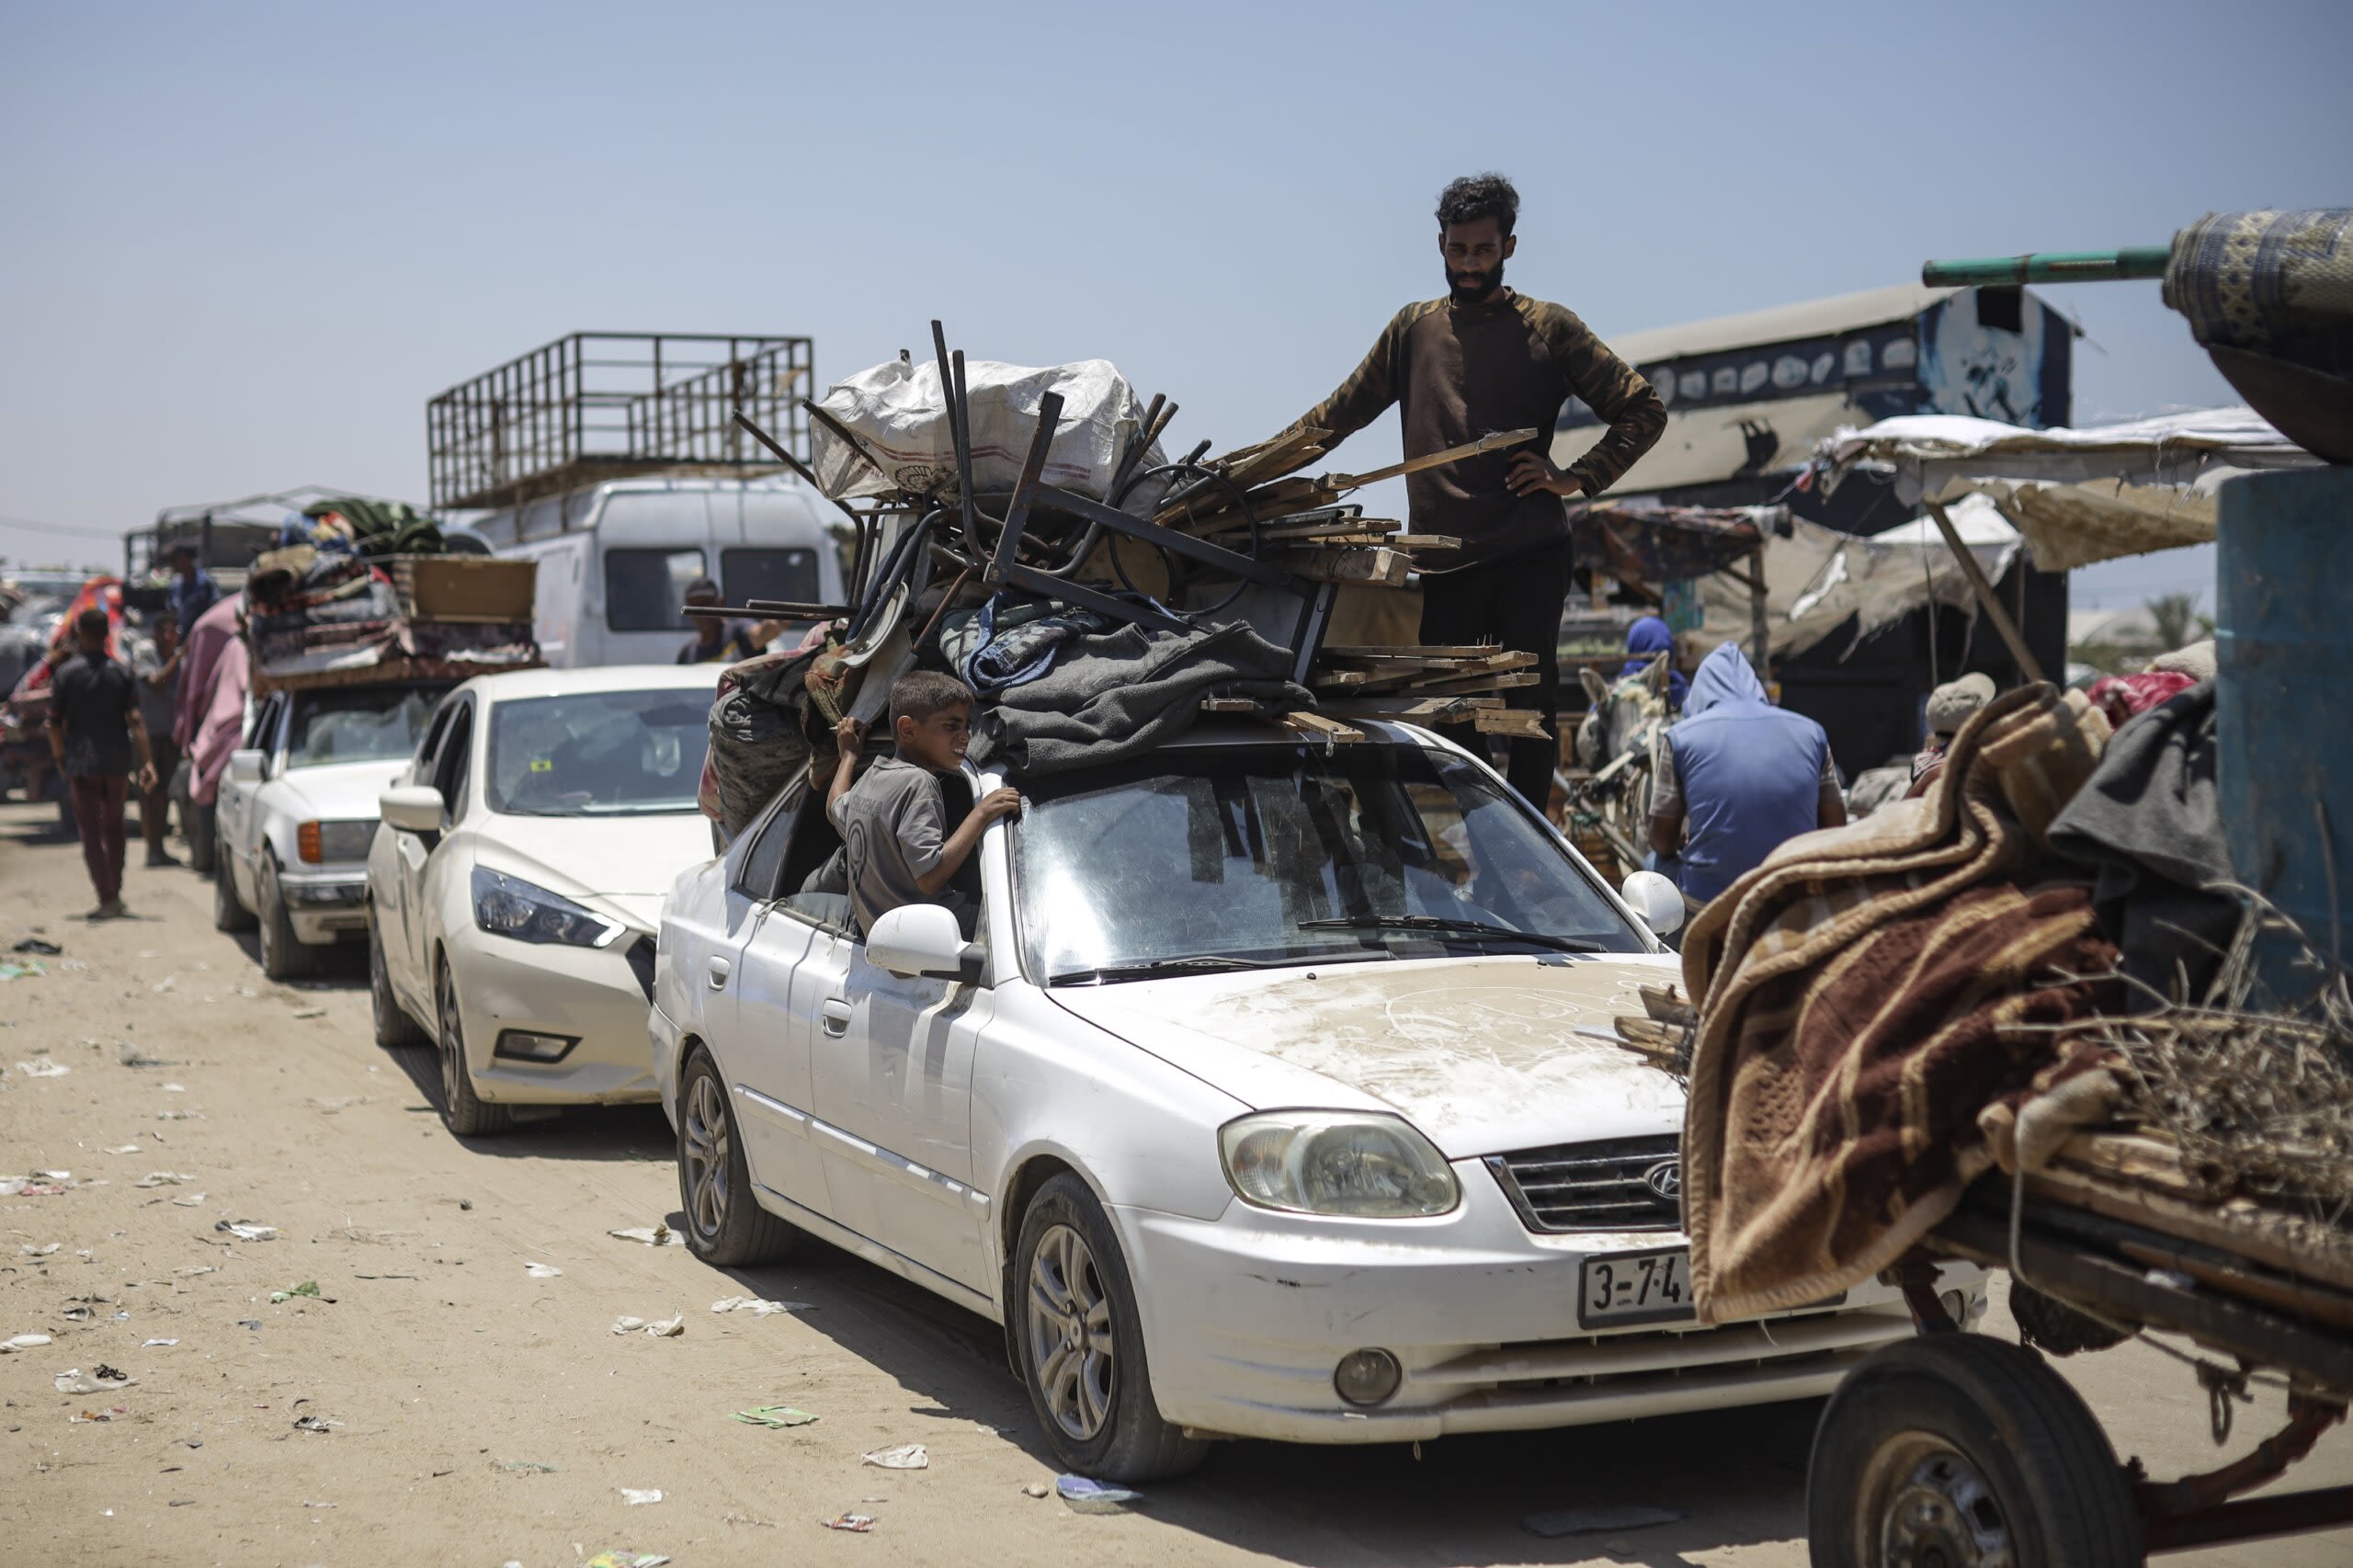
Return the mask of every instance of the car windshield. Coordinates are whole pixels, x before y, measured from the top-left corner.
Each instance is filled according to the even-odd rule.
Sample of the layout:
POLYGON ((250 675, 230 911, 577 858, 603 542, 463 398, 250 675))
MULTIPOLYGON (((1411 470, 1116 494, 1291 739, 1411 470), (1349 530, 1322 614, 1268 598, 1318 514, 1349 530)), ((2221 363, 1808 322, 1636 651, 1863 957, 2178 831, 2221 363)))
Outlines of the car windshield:
POLYGON ((1174 748, 1127 764, 1027 784, 1014 842, 1018 909, 1029 972, 1050 983, 1127 979, 1159 971, 1427 956, 1436 951, 1644 951, 1648 946, 1536 818, 1484 772, 1449 754, 1412 745, 1352 744, 1325 751, 1283 745, 1174 748))
POLYGON ((676 690, 587 692, 502 701, 492 706, 486 795, 491 811, 508 814, 555 816, 625 815, 693 812, 709 739, 709 700, 699 693, 676 690))
POLYGON ((358 762, 398 762, 410 756, 440 695, 438 688, 410 687, 376 687, 335 689, 302 695, 294 701, 288 733, 286 767, 293 769, 358 762))

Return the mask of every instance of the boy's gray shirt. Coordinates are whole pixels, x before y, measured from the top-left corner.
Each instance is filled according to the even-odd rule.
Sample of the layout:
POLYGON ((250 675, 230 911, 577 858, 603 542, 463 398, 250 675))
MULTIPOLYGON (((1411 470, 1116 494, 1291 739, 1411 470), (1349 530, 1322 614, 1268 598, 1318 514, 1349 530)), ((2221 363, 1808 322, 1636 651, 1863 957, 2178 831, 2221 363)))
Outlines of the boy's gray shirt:
POLYGON ((878 761, 832 804, 828 814, 846 846, 850 907, 859 934, 870 932, 880 915, 904 903, 941 901, 922 890, 918 879, 938 866, 944 842, 944 796, 938 778, 927 769, 891 757, 878 761))

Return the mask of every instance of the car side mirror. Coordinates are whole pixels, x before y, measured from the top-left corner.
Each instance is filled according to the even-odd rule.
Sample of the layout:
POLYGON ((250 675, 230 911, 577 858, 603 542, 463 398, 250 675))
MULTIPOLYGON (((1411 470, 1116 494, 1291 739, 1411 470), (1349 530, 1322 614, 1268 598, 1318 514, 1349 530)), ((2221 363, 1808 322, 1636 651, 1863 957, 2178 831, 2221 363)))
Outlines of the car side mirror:
POLYGON ((1687 907, 1681 892, 1672 881, 1658 872, 1638 869, 1626 877, 1620 891, 1622 899, 1655 935, 1665 936, 1678 928, 1684 921, 1687 907))
POLYGON ((954 913, 940 904, 917 903, 892 909, 879 916, 866 937, 866 957, 872 965, 898 976, 937 978, 966 983, 977 983, 983 972, 983 955, 978 946, 965 942, 954 913))
POLYGON ((261 781, 264 777, 267 755, 258 749, 244 748, 233 751, 227 763, 227 776, 233 781, 242 783, 254 783, 261 781))
POLYGON ((424 834, 438 834, 443 824, 445 806, 440 791, 431 785, 395 786, 380 794, 380 814, 383 822, 397 830, 424 834))

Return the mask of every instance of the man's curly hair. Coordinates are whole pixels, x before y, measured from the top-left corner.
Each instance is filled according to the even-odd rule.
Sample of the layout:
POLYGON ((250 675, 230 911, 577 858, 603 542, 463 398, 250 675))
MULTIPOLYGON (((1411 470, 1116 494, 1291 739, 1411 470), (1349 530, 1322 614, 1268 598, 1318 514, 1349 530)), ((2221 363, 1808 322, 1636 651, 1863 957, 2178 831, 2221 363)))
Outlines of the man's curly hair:
POLYGON ((1436 216, 1442 227, 1495 218, 1501 236, 1508 236, 1513 233, 1520 199, 1511 182, 1500 173, 1486 172, 1456 178, 1446 187, 1439 197, 1436 216))

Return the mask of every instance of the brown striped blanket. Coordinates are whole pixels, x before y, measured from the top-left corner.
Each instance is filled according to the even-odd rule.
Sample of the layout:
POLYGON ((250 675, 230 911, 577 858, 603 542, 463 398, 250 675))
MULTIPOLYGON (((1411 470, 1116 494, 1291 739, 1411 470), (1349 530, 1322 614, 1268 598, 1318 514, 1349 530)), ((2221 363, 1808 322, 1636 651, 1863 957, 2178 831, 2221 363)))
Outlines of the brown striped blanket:
POLYGON ((2088 889, 2049 851, 2049 823, 2093 769, 2109 733, 2106 720, 2079 696, 2041 685, 2008 693, 1984 710, 1956 736, 1938 783, 1923 798, 1893 803, 1859 824, 1792 839, 1696 916, 1683 949, 1687 993, 1698 1001, 1699 1021, 1684 1140, 1684 1188, 1695 1298, 1702 1323, 1803 1306, 1847 1289, 1892 1264, 1952 1210, 1963 1187, 1993 1164, 1976 1119, 1988 1105, 2021 1100, 2099 1062, 2086 1049, 2063 1052, 2047 1028, 2116 1004, 2107 974, 2116 955, 2095 924, 2088 889))

